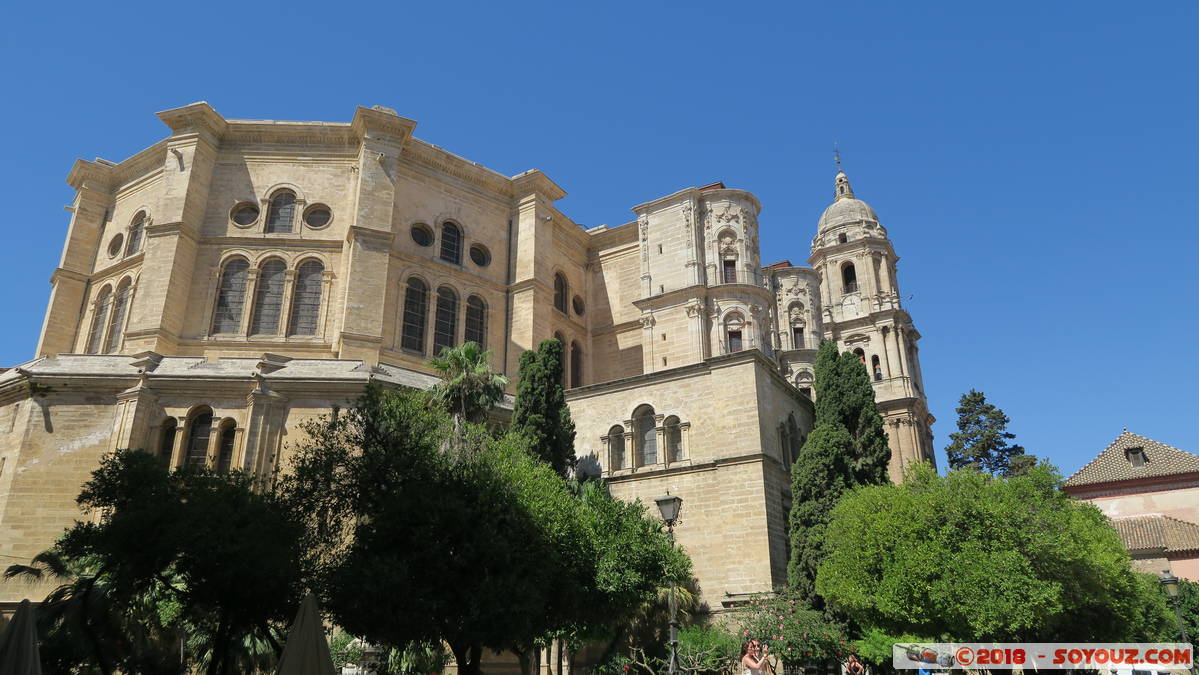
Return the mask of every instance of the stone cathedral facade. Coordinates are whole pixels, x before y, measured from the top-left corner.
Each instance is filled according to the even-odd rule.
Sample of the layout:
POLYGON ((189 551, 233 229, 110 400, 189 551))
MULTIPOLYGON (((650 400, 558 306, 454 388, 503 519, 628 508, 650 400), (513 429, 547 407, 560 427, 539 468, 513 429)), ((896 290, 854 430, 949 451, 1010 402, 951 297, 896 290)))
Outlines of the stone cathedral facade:
MULTIPOLYGON (((758 200, 749 192, 716 184, 686 189, 632 208, 635 220, 620 226, 581 227, 553 205, 566 193, 539 170, 507 177, 412 136, 416 123, 382 107, 358 108, 350 123, 232 120, 199 103, 159 113, 170 135, 122 162, 78 160, 66 178, 77 193, 34 360, 0 371, 0 554, 6 562, 25 560, 49 545, 80 514, 73 499, 103 454, 125 446, 157 453, 176 466, 191 462, 267 474, 286 465, 305 422, 351 402, 368 383, 425 388, 434 381, 427 360, 443 347, 474 339, 492 351, 492 368, 515 378, 520 353, 553 336, 566 344, 567 396, 577 427, 578 470, 605 476, 617 497, 651 500, 668 491, 684 499, 677 538, 693 557, 704 601, 715 611, 785 580, 790 468, 813 420, 813 362, 818 341, 829 338, 867 363, 890 438, 894 478, 908 462, 932 461, 931 422, 921 383, 916 329, 900 303, 893 246, 871 207, 855 198, 845 173, 835 176, 835 199, 819 220, 807 267, 761 260, 758 200)), ((40 591, 0 581, 0 608, 40 591)))

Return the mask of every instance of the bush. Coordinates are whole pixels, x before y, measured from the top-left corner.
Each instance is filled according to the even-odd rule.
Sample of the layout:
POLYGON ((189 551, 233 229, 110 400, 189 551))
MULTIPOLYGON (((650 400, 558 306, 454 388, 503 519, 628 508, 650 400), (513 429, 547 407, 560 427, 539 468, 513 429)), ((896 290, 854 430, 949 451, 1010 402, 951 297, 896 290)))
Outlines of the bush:
POLYGON ((740 658, 740 639, 734 634, 727 632, 716 626, 692 626, 679 631, 679 667, 683 672, 702 674, 736 672, 740 658))

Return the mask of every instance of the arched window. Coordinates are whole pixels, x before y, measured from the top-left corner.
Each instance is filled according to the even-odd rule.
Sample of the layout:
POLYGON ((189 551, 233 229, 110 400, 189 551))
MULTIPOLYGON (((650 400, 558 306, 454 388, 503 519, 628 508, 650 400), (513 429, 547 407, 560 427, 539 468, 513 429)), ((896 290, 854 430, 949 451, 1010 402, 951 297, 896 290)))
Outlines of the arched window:
POLYGON ((158 454, 160 458, 169 463, 171 461, 177 429, 177 421, 173 418, 169 418, 162 423, 159 444, 159 450, 158 454))
POLYGON ((671 462, 677 461, 683 459, 682 433, 680 421, 678 417, 672 415, 666 418, 663 423, 665 433, 666 451, 667 460, 671 462))
POLYGON ((875 380, 881 380, 884 378, 879 358, 876 354, 871 357, 871 363, 872 373, 875 380))
POLYGON ((145 212, 139 212, 134 218, 129 231, 126 247, 126 256, 130 256, 138 253, 141 249, 144 236, 145 212))
POLYGON ((235 333, 240 331, 242 314, 244 306, 249 262, 240 258, 234 258, 226 263, 221 275, 213 321, 212 334, 235 333))
POLYGON ((637 409, 634 413, 633 421, 634 425, 634 436, 638 460, 638 466, 652 465, 657 463, 657 443, 655 413, 651 406, 645 405, 637 409))
POLYGON ((734 312, 727 316, 725 320, 726 338, 726 345, 727 353, 734 353, 742 351, 744 347, 743 339, 744 319, 739 313, 734 312))
POLYGON ((623 426, 619 425, 615 425, 609 429, 608 434, 609 457, 610 469, 615 470, 625 468, 625 449, 624 436, 625 430, 623 426))
POLYGON ((207 409, 194 416, 189 422, 187 447, 185 457, 185 465, 190 466, 205 466, 207 462, 207 456, 209 441, 212 429, 213 413, 207 409))
POLYGON ((559 311, 563 313, 567 313, 568 301, 568 293, 569 289, 565 277, 560 273, 556 273, 554 279, 554 307, 559 311))
POLYGON ((577 341, 571 341, 570 358, 571 387, 577 387, 582 386, 583 380, 583 350, 577 341))
POLYGON ((466 341, 478 343, 481 349, 486 349, 487 339, 486 305, 479 296, 470 296, 466 302, 465 325, 465 332, 464 337, 466 341))
POLYGON ((433 353, 438 355, 443 348, 455 346, 455 340, 457 329, 458 296, 451 288, 444 286, 438 289, 437 295, 433 344, 433 353))
POLYGON ((293 230, 296 196, 291 190, 279 190, 271 198, 264 232, 271 233, 277 232, 284 233, 289 233, 293 230))
POLYGON ((462 246, 462 236, 461 231, 458 226, 450 222, 447 222, 442 225, 442 232, 440 254, 440 258, 445 261, 455 264, 461 264, 462 246))
POLYGON ((86 350, 90 355, 99 353, 102 343, 112 297, 111 287, 105 287, 98 294, 94 304, 93 317, 86 350))
POLYGON ((864 352, 861 348, 853 349, 853 353, 862 364, 865 365, 866 361, 864 352))
POLYGON ((282 307, 286 266, 281 260, 275 259, 262 265, 259 269, 253 311, 249 333, 253 335, 260 334, 277 334, 279 330, 280 318, 282 307))
POLYGON ((858 285, 855 266, 851 263, 847 263, 842 269, 843 293, 853 293, 858 291, 858 285))
POLYGON ((419 278, 413 277, 408 280, 404 304, 401 344, 402 348, 424 353, 424 344, 428 304, 428 286, 419 278))
POLYGON ((226 420, 221 429, 218 443, 219 447, 217 466, 217 472, 220 474, 226 474, 231 470, 232 463, 236 430, 235 423, 231 420, 226 420))
POLYGON ((289 331, 289 335, 316 335, 320 312, 324 267, 319 261, 309 260, 298 267, 294 284, 289 331))
POLYGON ((118 286, 109 322, 107 337, 104 349, 105 353, 113 353, 119 348, 123 335, 125 318, 127 313, 131 291, 131 281, 127 278, 118 286))

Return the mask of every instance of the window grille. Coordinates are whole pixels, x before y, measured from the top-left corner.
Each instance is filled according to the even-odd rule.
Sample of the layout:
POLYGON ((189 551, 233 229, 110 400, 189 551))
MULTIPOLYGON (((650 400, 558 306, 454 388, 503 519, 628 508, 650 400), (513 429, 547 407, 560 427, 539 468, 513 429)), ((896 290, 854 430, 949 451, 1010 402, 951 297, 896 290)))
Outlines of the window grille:
POLYGON ((266 224, 265 231, 269 233, 291 233, 294 218, 296 195, 289 190, 281 190, 272 197, 270 202, 266 224))
POLYGON ((433 354, 439 354, 443 348, 454 346, 457 327, 457 320, 458 300, 454 291, 447 287, 438 289, 434 330, 433 349, 433 354))
POLYGON ((657 463, 657 455, 655 419, 653 408, 647 408, 634 418, 634 424, 639 447, 639 466, 653 465, 657 463))
POLYGON ((428 293, 428 286, 422 281, 415 277, 409 279, 405 295, 402 330, 401 347, 424 354, 424 340, 427 317, 428 293))
POLYGON ((211 413, 204 413, 193 418, 190 425, 186 455, 186 465, 191 466, 205 466, 207 459, 207 454, 213 416, 211 413))
POLYGON ((319 261, 308 261, 299 266, 296 276, 292 302, 289 335, 316 335, 320 312, 324 267, 319 261))
POLYGON ((452 223, 446 222, 442 227, 442 237, 440 253, 440 258, 445 261, 455 264, 461 264, 462 244, 462 237, 460 229, 452 223))
POLYGON ((126 251, 127 256, 137 254, 141 249, 144 233, 144 215, 139 213, 131 227, 129 233, 126 251))
POLYGON ((227 333, 236 333, 240 331, 241 321, 245 300, 247 277, 249 263, 243 259, 234 259, 226 264, 221 276, 216 307, 214 313, 212 333, 216 334, 227 333))
POLYGON ((568 285, 564 276, 560 274, 556 274, 554 280, 554 307, 563 313, 567 313, 567 307, 568 285))
POLYGON ((120 347, 125 317, 127 313, 131 286, 127 279, 118 288, 110 319, 104 353, 113 353, 120 347))
POLYGON ((486 306, 482 299, 477 296, 471 296, 467 302, 465 320, 465 340, 476 342, 482 349, 486 349, 487 332, 486 317, 486 306))
POLYGON ((172 418, 165 421, 162 427, 162 433, 160 441, 159 456, 165 461, 170 462, 172 456, 177 429, 177 422, 172 418))
POLYGON ((102 290, 97 298, 86 351, 90 354, 99 353, 103 338, 104 329, 107 324, 108 313, 111 302, 111 288, 107 287, 102 290))
POLYGON ((260 268, 257 283, 254 307, 251 324, 250 334, 278 334, 283 300, 283 291, 286 268, 284 262, 277 260, 273 260, 266 263, 260 268))
POLYGON ((609 451, 611 467, 613 470, 625 468, 625 457, 624 426, 612 426, 608 433, 609 439, 609 451))
POLYGON ((217 472, 221 474, 226 474, 231 470, 235 436, 235 426, 229 425, 221 430, 219 441, 219 452, 217 468, 217 472))

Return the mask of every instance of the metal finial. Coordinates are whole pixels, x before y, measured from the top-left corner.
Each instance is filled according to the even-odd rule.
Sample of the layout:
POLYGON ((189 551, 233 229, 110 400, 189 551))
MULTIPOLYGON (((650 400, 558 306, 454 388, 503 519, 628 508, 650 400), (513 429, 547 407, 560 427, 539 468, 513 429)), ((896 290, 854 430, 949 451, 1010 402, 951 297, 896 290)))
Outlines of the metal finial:
POLYGON ((835 162, 838 172, 842 172, 841 158, 840 155, 837 141, 834 141, 834 158, 835 162))

